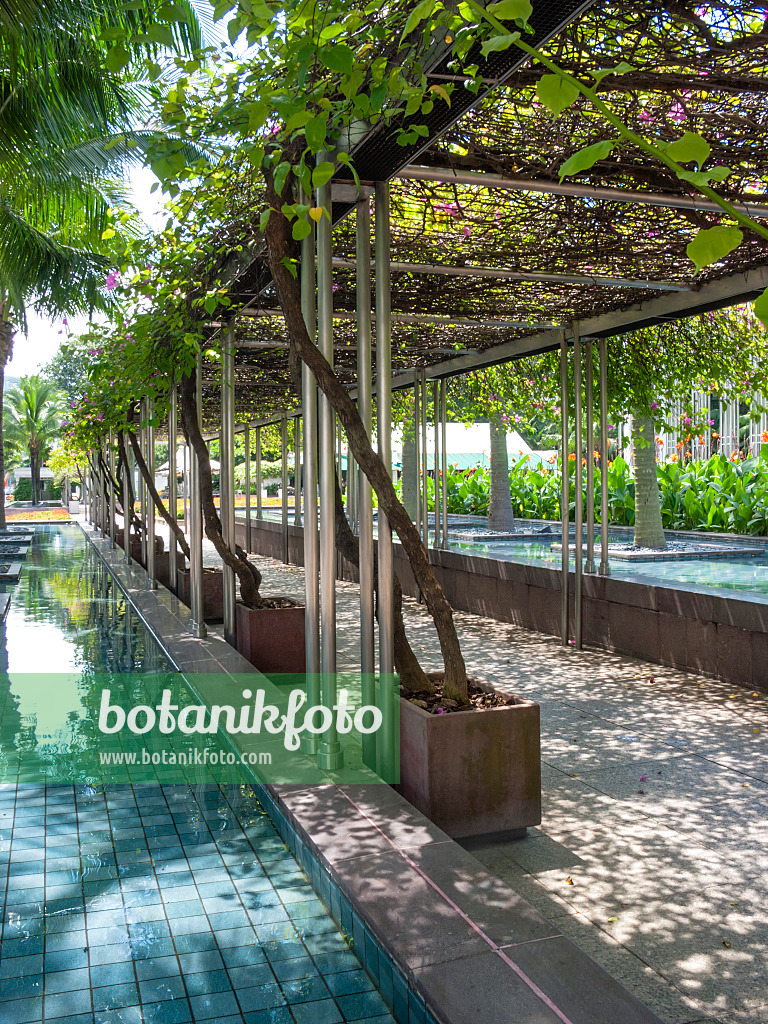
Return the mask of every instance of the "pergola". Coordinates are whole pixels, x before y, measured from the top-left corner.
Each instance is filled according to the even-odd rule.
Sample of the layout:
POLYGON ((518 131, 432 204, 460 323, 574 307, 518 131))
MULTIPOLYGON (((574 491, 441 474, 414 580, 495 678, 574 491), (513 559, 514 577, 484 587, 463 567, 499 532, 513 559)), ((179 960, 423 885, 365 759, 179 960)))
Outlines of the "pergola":
MULTIPOLYGON (((391 389, 417 387, 422 410, 433 384, 436 409, 445 416, 444 380, 464 372, 560 347, 565 445, 568 437, 568 364, 573 352, 578 446, 581 442, 581 346, 598 343, 601 371, 600 401, 605 409, 606 348, 612 336, 752 300, 768 287, 765 241, 750 233, 728 257, 696 274, 685 250, 697 230, 720 222, 722 212, 662 165, 617 142, 611 154, 577 177, 559 182, 558 169, 577 149, 606 137, 607 125, 582 99, 554 121, 536 99, 535 85, 543 71, 517 51, 493 55, 482 70, 487 87, 476 97, 459 84, 450 110, 438 103, 427 140, 402 149, 374 128, 351 152, 363 185, 358 191, 344 165, 317 198, 332 211, 333 227, 323 218, 317 236, 303 241, 301 273, 305 320, 341 380, 355 396, 369 428, 372 394, 377 400, 379 454, 388 461, 391 389)), ((756 218, 768 218, 768 18, 763 4, 726 0, 707 6, 643 0, 612 6, 534 1, 535 43, 577 76, 627 60, 634 70, 604 77, 599 87, 632 129, 671 143, 685 131, 699 131, 712 144, 712 161, 733 169, 719 191, 756 218)), ((302 415, 305 473, 304 506, 308 673, 335 672, 334 414, 304 367, 302 394, 293 387, 284 325, 257 233, 239 226, 234 210, 229 235, 243 244, 245 258, 233 255, 229 292, 239 312, 208 327, 222 342, 222 367, 201 366, 202 425, 209 437, 221 436, 222 519, 226 535, 234 539, 232 456, 234 432, 302 415), (320 508, 316 508, 315 450, 319 464, 320 508)), ((360 539, 363 673, 374 674, 371 491, 361 477, 354 510, 360 539)), ((391 674, 391 534, 383 516, 378 517, 380 671, 391 674)), ((563 521, 563 638, 568 639, 568 523, 563 521)), ((234 575, 225 570, 225 632, 234 631, 234 575)), ((445 53, 438 53, 427 75, 437 83, 451 78, 445 53)), ((581 521, 576 519, 577 646, 579 635, 581 521)), ((446 542, 445 492, 441 511, 436 502, 435 544, 446 542)), ((193 515, 192 572, 198 576, 201 531, 193 515)), ((193 587, 193 629, 202 629, 201 593, 193 587)), ((607 573, 607 528, 604 514, 599 572, 607 573)), ((595 571, 589 507, 587 570, 595 571)), ((591 444, 592 410, 588 400, 585 443, 591 444)), ((577 488, 581 486, 581 459, 576 451, 577 488)), ((428 541, 425 510, 419 523, 428 541)))

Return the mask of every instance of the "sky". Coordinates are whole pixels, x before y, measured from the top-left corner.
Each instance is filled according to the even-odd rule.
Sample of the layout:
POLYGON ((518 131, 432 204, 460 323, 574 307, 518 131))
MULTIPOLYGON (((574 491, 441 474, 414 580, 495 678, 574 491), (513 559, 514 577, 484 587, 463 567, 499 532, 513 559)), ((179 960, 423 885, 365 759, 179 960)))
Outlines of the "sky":
MULTIPOLYGON (((55 355, 67 332, 78 334, 87 327, 87 317, 68 317, 66 326, 60 318, 52 321, 31 311, 28 315, 28 335, 17 332, 14 342, 13 358, 6 367, 6 376, 16 377, 34 375, 55 355)), ((159 221, 164 222, 161 212, 164 197, 160 188, 150 195, 150 189, 156 178, 148 168, 138 167, 130 173, 131 198, 136 207, 148 224, 159 221)))

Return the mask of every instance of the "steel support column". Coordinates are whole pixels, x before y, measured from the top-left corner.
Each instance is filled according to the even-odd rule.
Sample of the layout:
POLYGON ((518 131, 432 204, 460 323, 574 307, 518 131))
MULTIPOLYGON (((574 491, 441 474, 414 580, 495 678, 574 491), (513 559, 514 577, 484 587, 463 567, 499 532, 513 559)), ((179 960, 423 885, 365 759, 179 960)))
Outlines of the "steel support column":
POLYGON ((434 547, 438 549, 440 545, 441 527, 441 512, 440 489, 439 483, 440 479, 439 461, 440 457, 440 431, 439 383, 435 381, 433 386, 434 440, 433 482, 434 508, 434 547))
POLYGON ((568 349, 565 332, 561 333, 560 348, 561 404, 561 587, 561 639, 563 646, 569 643, 569 555, 570 535, 569 514, 569 486, 568 471, 569 461, 568 457, 569 427, 569 382, 568 349))
MULTIPOLYGON (((319 424, 319 454, 320 498, 319 533, 321 616, 321 682, 322 704, 327 708, 333 708, 337 701, 336 614, 335 477, 335 413, 328 399, 321 392, 318 396, 319 424)), ((329 364, 333 366, 333 327, 331 190, 329 184, 317 190, 317 205, 327 211, 328 216, 321 217, 317 230, 318 320, 318 345, 329 364)), ((319 746, 318 763, 322 769, 333 770, 342 766, 343 760, 336 729, 333 727, 323 733, 319 746)))
POLYGON ((585 573, 595 573, 594 542, 595 515, 594 496, 594 453, 595 449, 594 438, 594 400, 593 377, 593 344, 591 339, 587 339, 585 343, 585 357, 586 361, 585 378, 586 424, 586 450, 587 468, 586 479, 587 495, 586 499, 587 533, 587 539, 586 560, 584 568, 585 573))
POLYGON ((441 404, 441 432, 442 464, 441 470, 442 480, 442 547, 447 549, 448 543, 447 498, 448 488, 447 465, 447 382, 443 378, 440 382, 441 404))
MULTIPOLYGON (((140 507, 140 515, 143 526, 141 537, 141 551, 142 561, 146 569, 148 564, 147 560, 148 548, 147 542, 148 528, 147 503, 146 488, 144 479, 137 462, 137 483, 140 507)), ((146 464, 146 398, 140 402, 140 424, 136 435, 141 453, 146 464)))
POLYGON ((574 325, 573 331, 574 359, 574 393, 575 449, 575 580, 574 603, 574 640, 576 649, 582 649, 582 591, 583 559, 583 472, 582 468, 583 448, 582 399, 582 347, 578 325, 574 325))
MULTIPOLYGON (((305 611, 306 685, 308 706, 318 706, 321 697, 320 678, 321 665, 320 654, 320 620, 319 583, 320 565, 318 526, 317 405, 317 385, 313 374, 306 364, 302 362, 302 408, 304 467, 304 507, 303 524, 305 583, 305 611)), ((313 224, 311 234, 301 242, 301 298, 303 318, 311 341, 315 342, 317 332, 315 254, 315 229, 313 224)), ((301 747, 308 753, 316 755, 319 745, 318 737, 306 734, 301 747)), ((258 485, 259 516, 261 497, 260 462, 259 460, 258 485)), ((258 439, 261 428, 256 429, 258 439)))
POLYGON ((129 567, 132 563, 130 531, 131 521, 130 489, 129 483, 132 487, 130 456, 130 446, 127 436, 123 433, 123 441, 125 456, 125 460, 123 464, 123 533, 124 563, 129 567))
MULTIPOLYGON (((147 571, 147 580, 146 585, 148 589, 157 589, 158 585, 157 579, 155 541, 155 503, 149 488, 145 486, 147 513, 146 523, 147 551, 146 565, 147 571)), ((152 400, 145 399, 146 420, 145 435, 146 447, 144 456, 149 478, 154 481, 155 471, 155 434, 152 419, 154 415, 154 404, 152 400)))
POLYGON ((256 491, 257 489, 256 516, 257 520, 261 520, 263 516, 262 497, 261 449, 261 428, 257 426, 256 431, 256 491))
POLYGON ((282 552, 282 562, 287 565, 289 560, 288 505, 288 426, 287 417, 284 412, 281 418, 281 526, 282 552))
MULTIPOLYGON (((171 385, 169 398, 170 398, 168 422, 169 469, 168 474, 168 501, 170 517, 174 523, 178 523, 177 508, 177 392, 176 385, 171 385)), ((169 588, 173 593, 177 593, 178 542, 174 530, 169 530, 169 539, 168 563, 169 571, 169 588)))
POLYGON ((422 414, 421 425, 421 456, 422 460, 420 482, 422 493, 422 508, 423 512, 422 527, 422 542, 425 548, 428 549, 429 537, 428 464, 427 424, 428 420, 428 393, 426 379, 426 371, 421 369, 421 410, 422 414))
POLYGON ((421 484, 421 430, 420 426, 422 413, 421 406, 421 392, 420 381, 418 376, 414 383, 414 422, 413 426, 414 432, 415 468, 415 525, 418 535, 422 535, 422 507, 421 484))
POLYGON ((109 524, 110 544, 112 550, 116 549, 116 506, 115 481, 116 469, 115 446, 115 435, 111 429, 109 432, 109 459, 108 464, 110 472, 109 491, 109 524))
POLYGON ((599 342, 600 421, 600 460, 601 482, 601 544, 600 575, 605 576, 611 575, 608 560, 608 476, 607 472, 608 432, 607 359, 607 340, 603 337, 599 342))
POLYGON ((249 426, 246 425, 244 432, 244 453, 245 457, 244 470, 245 494, 245 541, 244 548, 247 554, 251 554, 251 457, 250 444, 251 438, 249 426))
MULTIPOLYGON (((378 453, 387 471, 391 474, 391 396, 391 277, 390 204, 389 183, 379 181, 375 186, 375 280, 376 326, 377 422, 378 453)), ((394 579, 392 529, 385 513, 379 507, 378 522, 378 587, 379 665, 380 671, 379 700, 383 713, 380 752, 382 756, 380 769, 388 772, 392 768, 395 728, 394 717, 395 697, 393 681, 394 673, 394 579)))
POLYGON ((301 499, 302 491, 302 470, 301 466, 302 444, 302 440, 301 421, 300 417, 293 417, 294 433, 294 525, 300 528, 302 521, 302 503, 301 499))
MULTIPOLYGON (((234 468, 234 328, 230 326, 222 336, 221 369, 221 429, 219 450, 220 472, 220 514, 224 541, 232 552, 235 547, 234 468)), ((223 570, 223 599, 224 637, 227 642, 234 645, 236 638, 236 581, 234 569, 224 563, 223 570)))
MULTIPOLYGON (((368 437, 372 434, 372 360, 370 238, 371 221, 369 199, 364 199, 356 206, 356 258, 357 333, 358 409, 368 437)), ((374 558, 371 484, 364 473, 358 472, 358 500, 359 550, 361 669, 362 704, 372 705, 376 703, 375 669, 374 596, 374 558)), ((364 764, 376 769, 376 737, 371 734, 362 736, 364 764)))
MULTIPOLYGON (((199 638, 205 637, 207 632, 204 620, 203 589, 203 555, 202 551, 203 533, 203 520, 200 481, 199 459, 191 444, 189 448, 190 460, 190 506, 189 510, 190 520, 190 570, 189 574, 191 615, 189 625, 190 633, 199 638)), ((201 420, 202 378, 202 356, 198 353, 196 364, 196 399, 198 426, 201 420)))

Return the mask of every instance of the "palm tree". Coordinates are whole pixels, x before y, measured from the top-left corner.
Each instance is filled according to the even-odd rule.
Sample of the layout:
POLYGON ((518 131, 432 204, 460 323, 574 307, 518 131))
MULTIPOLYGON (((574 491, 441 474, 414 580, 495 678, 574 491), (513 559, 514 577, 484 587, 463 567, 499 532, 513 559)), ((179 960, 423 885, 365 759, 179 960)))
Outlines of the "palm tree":
MULTIPOLYGON (((110 209, 126 204, 124 192, 116 173, 128 162, 144 157, 155 133, 136 129, 147 108, 148 89, 125 69, 137 55, 151 51, 159 58, 164 47, 186 52, 203 42, 201 24, 192 1, 171 4, 149 0, 128 4, 115 0, 0 0, 0 400, 2 404, 4 370, 12 353, 14 330, 26 327, 26 307, 31 303, 51 316, 108 308, 112 302, 105 278, 111 263, 104 238, 111 231, 110 209)), ((2 429, 0 425, 0 480, 4 479, 2 429)), ((0 529, 6 528, 4 502, 0 501, 0 529)), ((199 0, 200 11, 211 8, 199 0)))
POLYGON ((50 453, 53 443, 60 437, 63 412, 61 398, 53 384, 36 376, 21 377, 19 385, 8 392, 5 400, 3 429, 5 443, 13 455, 25 457, 28 452, 32 483, 32 504, 38 504, 41 496, 40 479, 40 467, 50 453))

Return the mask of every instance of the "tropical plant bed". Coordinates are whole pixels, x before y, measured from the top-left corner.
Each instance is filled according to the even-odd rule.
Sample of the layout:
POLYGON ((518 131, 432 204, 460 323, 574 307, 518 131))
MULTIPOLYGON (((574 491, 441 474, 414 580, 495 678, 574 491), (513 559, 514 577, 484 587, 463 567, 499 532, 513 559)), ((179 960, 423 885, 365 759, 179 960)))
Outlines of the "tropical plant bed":
POLYGON ((41 522, 64 521, 71 521, 71 517, 68 511, 60 506, 47 509, 41 509, 24 511, 8 508, 6 510, 6 518, 8 521, 21 522, 41 522))
POLYGON ((447 707, 439 694, 427 710, 412 701, 428 701, 414 694, 400 700, 400 783, 396 788, 403 796, 449 835, 456 838, 499 832, 522 837, 528 827, 539 824, 541 820, 540 711, 537 703, 515 695, 499 694, 481 680, 471 680, 469 701, 477 701, 470 709, 447 707))
POLYGON ((280 673, 303 674, 306 670, 305 625, 305 608, 289 598, 280 596, 264 599, 264 608, 249 608, 240 602, 236 606, 236 648, 248 661, 262 672, 276 674, 280 673))

